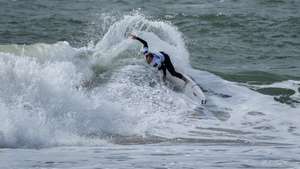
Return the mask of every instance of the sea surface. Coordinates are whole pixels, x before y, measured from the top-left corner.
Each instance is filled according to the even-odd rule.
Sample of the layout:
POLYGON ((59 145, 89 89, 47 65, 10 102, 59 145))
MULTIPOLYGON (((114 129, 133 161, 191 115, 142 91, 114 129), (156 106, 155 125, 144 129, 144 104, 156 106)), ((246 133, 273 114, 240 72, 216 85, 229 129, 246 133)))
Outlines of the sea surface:
POLYGON ((151 168, 156 169, 178 168, 193 169, 212 169, 259 168, 300 169, 300 0, 168 0, 160 1, 124 0, 0 0, 0 169, 109 169, 151 168), (127 37, 131 33, 136 34, 147 41, 151 51, 164 51, 170 55, 176 69, 190 76, 202 89, 207 99, 207 105, 201 105, 199 101, 187 96, 185 92, 177 89, 171 82, 163 83, 159 72, 146 64, 141 53, 142 44, 127 37))

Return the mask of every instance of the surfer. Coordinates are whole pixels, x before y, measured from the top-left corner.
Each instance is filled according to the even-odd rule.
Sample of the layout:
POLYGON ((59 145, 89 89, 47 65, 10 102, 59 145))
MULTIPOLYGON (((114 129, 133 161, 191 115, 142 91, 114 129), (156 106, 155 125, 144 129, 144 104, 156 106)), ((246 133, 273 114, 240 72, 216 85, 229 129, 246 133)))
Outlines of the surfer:
POLYGON ((177 72, 176 71, 170 59, 169 55, 162 51, 157 53, 149 52, 149 50, 148 45, 146 41, 132 34, 130 34, 130 37, 135 40, 137 40, 143 44, 143 53, 145 57, 147 63, 154 67, 158 68, 158 70, 162 70, 163 72, 163 81, 167 80, 166 79, 166 70, 168 70, 169 71, 171 75, 183 80, 186 84, 188 83, 188 79, 184 77, 181 73, 177 72))

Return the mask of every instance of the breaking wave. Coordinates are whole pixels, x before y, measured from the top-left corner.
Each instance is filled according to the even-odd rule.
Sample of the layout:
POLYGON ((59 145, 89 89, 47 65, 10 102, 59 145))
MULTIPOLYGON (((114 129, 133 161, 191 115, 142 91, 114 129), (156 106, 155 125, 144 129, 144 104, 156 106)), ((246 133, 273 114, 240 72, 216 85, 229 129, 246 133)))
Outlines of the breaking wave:
MULTIPOLYGON (((148 19, 137 13, 123 16, 108 24, 100 23, 107 27, 106 31, 97 43, 78 48, 70 46, 68 42, 58 42, 54 44, 45 44, 19 45, 13 44, 0 46, 0 116, 2 120, 0 124, 0 147, 25 147, 32 148, 49 146, 72 145, 96 145, 112 143, 129 144, 134 143, 151 143, 174 140, 181 142, 187 141, 237 143, 261 142, 294 143, 295 137, 299 137, 299 111, 299 81, 286 81, 279 84, 274 84, 295 90, 291 97, 296 100, 292 106, 275 100, 273 96, 265 95, 252 89, 264 86, 249 86, 224 80, 209 72, 193 69, 189 61, 189 53, 186 49, 184 39, 180 31, 170 23, 148 19), (172 56, 172 60, 179 71, 187 73, 203 88, 209 104, 203 106, 187 97, 182 93, 162 84, 159 77, 158 72, 147 66, 139 52, 141 45, 126 36, 132 32, 148 40, 151 51, 164 51, 172 56)), ((103 18, 116 17, 110 15, 103 18)))

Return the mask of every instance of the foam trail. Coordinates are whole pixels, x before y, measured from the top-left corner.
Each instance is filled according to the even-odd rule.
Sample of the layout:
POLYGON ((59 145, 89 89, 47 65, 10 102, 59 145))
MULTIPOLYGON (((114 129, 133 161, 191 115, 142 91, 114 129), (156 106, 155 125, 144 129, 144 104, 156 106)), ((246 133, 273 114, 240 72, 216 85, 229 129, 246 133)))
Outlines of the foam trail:
MULTIPOLYGON (((234 128, 238 128, 243 129, 257 133, 261 133, 263 130, 267 130, 261 135, 268 135, 276 138, 278 134, 282 136, 280 141, 294 142, 294 136, 297 135, 296 132, 292 133, 288 133, 291 128, 298 128, 299 126, 296 118, 289 118, 292 117, 299 117, 299 107, 293 107, 275 101, 272 96, 263 95, 238 84, 233 82, 229 82, 222 79, 210 73, 196 70, 191 70, 190 72, 197 81, 200 84, 208 91, 210 104, 218 106, 217 111, 225 111, 230 112, 231 116, 226 123, 223 123, 224 127, 234 126, 234 128)), ((276 84, 273 85, 277 86, 276 84)))

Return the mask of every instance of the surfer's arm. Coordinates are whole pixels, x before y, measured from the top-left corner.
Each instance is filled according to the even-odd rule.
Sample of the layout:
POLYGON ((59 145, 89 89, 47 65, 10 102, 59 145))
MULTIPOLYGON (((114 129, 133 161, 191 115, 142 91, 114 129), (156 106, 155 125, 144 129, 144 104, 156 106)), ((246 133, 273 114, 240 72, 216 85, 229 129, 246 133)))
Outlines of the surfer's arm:
POLYGON ((163 65, 161 65, 158 69, 158 70, 162 70, 163 72, 163 80, 165 83, 166 79, 166 67, 163 65))
POLYGON ((148 45, 146 41, 132 34, 130 34, 131 38, 135 40, 137 40, 141 43, 142 43, 144 48, 148 48, 148 45))

